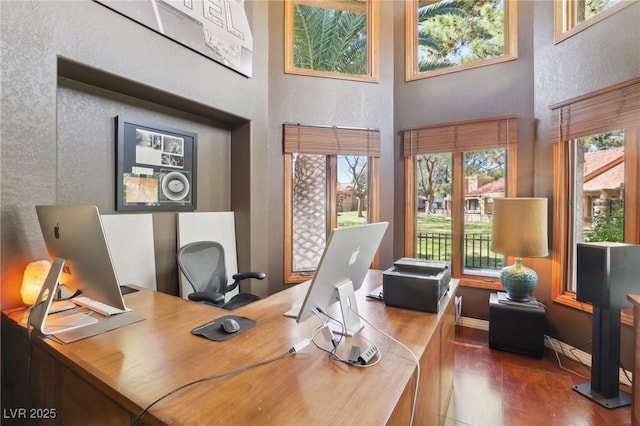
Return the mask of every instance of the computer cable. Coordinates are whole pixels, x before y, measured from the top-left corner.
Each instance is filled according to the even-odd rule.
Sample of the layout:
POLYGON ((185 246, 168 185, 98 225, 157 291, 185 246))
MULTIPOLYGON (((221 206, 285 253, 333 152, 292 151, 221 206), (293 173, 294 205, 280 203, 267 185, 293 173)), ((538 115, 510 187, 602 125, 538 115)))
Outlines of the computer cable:
POLYGON ((358 317, 374 329, 387 337, 398 344, 411 354, 413 358, 416 365, 416 381, 412 403, 411 410, 410 420, 409 425, 412 426, 414 422, 416 403, 417 405, 417 400, 419 383, 421 372, 419 360, 415 353, 404 344, 379 328, 374 325, 352 308, 350 308, 358 317))
MULTIPOLYGON (((359 333, 356 333, 369 344, 368 349, 360 354, 359 347, 357 355, 351 354, 348 360, 341 357, 337 354, 337 349, 339 344, 342 339, 342 335, 338 338, 334 337, 332 332, 326 321, 318 315, 323 323, 313 331, 311 341, 317 348, 328 353, 329 357, 333 360, 348 365, 359 368, 367 368, 372 367, 378 364, 382 358, 382 354, 371 340, 359 333), (316 337, 321 333, 326 340, 331 342, 333 347, 328 348, 321 345, 316 341, 316 337), (375 357, 375 362, 370 363, 368 362, 375 357)), ((338 320, 330 316, 324 312, 320 311, 320 313, 332 321, 341 325, 342 330, 345 330, 344 324, 338 320)), ((352 351, 357 347, 353 346, 352 351)))
POLYGON ((143 409, 131 422, 132 426, 136 424, 152 407, 168 397, 182 390, 197 384, 213 380, 236 375, 277 361, 283 359, 300 351, 309 344, 309 339, 305 339, 294 345, 285 352, 281 354, 257 363, 249 365, 230 371, 203 377, 184 384, 164 394, 143 409))
MULTIPOLYGON (((570 369, 570 368, 564 366, 561 360, 560 355, 555 343, 553 342, 551 337, 547 335, 543 336, 549 343, 549 345, 553 351, 557 361, 559 368, 563 370, 573 374, 584 379, 590 380, 590 378, 570 369)), ((560 350, 562 355, 568 358, 571 358, 564 352, 564 348, 560 345, 560 350)), ((572 354, 575 360, 585 367, 590 368, 581 362, 576 356, 572 354)))
MULTIPOLYGON (((33 348, 32 331, 33 328, 31 324, 32 320, 32 315, 37 308, 44 303, 46 303, 46 299, 40 299, 31 306, 27 307, 22 313, 22 318, 17 322, 20 324, 24 318, 25 314, 27 316, 26 327, 28 346, 26 376, 28 391, 32 406, 36 407, 36 401, 32 381, 33 348)), ((60 343, 64 343, 54 335, 46 336, 52 338, 60 343)), ((39 424, 38 418, 35 425, 39 424)), ((86 315, 92 315, 90 313, 86 315)))
POLYGON ((343 337, 346 333, 346 326, 342 322, 335 318, 329 315, 323 310, 318 308, 317 310, 313 310, 313 312, 320 320, 323 326, 326 326, 329 331, 333 334, 333 332, 328 325, 328 322, 331 321, 339 325, 342 332, 337 338, 334 336, 330 339, 335 349, 339 345, 343 337))
POLYGON ((338 346, 342 339, 342 335, 336 338, 328 324, 330 320, 338 323, 344 331, 344 326, 341 322, 325 313, 323 310, 318 309, 317 311, 313 309, 313 313, 319 318, 321 325, 314 329, 310 340, 317 348, 326 352, 327 352, 331 358, 337 350, 338 346), (316 336, 321 333, 324 337, 326 341, 331 341, 332 347, 328 349, 322 346, 320 346, 316 340, 316 336), (324 317, 320 315, 324 315, 324 317))
MULTIPOLYGON (((36 407, 36 403, 34 391, 32 383, 32 374, 33 352, 32 329, 31 325, 31 321, 32 315, 35 309, 45 301, 41 299, 36 303, 29 308, 29 313, 27 319, 27 323, 26 327, 27 331, 28 347, 27 370, 27 383, 31 400, 32 406, 36 407)), ((36 420, 36 424, 38 424, 38 420, 36 420)))
MULTIPOLYGON (((22 317, 19 321, 20 324, 25 315, 27 315, 27 332, 28 346, 26 372, 26 376, 28 392, 29 398, 30 398, 31 406, 35 406, 35 395, 33 390, 32 381, 32 373, 31 375, 32 365, 33 345, 31 332, 30 321, 30 317, 31 313, 36 306, 43 302, 39 302, 29 307, 28 306, 26 310, 22 311, 22 317)), ((6 346, 3 341, 2 350, 4 350, 6 346)), ((12 312, 8 315, 11 317, 14 312, 12 312)), ((3 363, 3 368, 6 368, 5 363, 3 363)), ((38 424, 38 419, 36 419, 36 424, 38 424)))

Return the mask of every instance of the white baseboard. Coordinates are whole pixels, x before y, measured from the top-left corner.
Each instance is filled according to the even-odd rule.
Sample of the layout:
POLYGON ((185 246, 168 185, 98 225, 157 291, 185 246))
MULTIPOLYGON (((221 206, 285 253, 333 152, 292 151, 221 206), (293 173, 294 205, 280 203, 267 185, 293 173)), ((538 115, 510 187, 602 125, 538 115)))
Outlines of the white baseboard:
MULTIPOLYGON (((544 342, 545 346, 563 355, 568 358, 578 362, 590 368, 591 366, 591 355, 579 349, 573 347, 552 337, 545 335, 544 342)), ((481 330, 488 331, 490 325, 489 321, 466 317, 460 317, 458 324, 462 326, 481 330)), ((631 386, 632 374, 631 372, 620 369, 619 376, 619 382, 623 384, 631 386)))
POLYGON ((458 324, 462 326, 485 331, 489 331, 489 322, 484 320, 475 319, 475 318, 464 317, 460 317, 459 323, 458 324))

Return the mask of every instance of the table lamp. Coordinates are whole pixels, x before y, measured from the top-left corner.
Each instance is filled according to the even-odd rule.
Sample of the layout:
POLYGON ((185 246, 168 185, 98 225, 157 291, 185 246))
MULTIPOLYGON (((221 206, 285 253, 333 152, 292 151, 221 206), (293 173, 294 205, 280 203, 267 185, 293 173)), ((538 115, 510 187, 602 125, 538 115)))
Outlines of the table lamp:
POLYGON ((41 260, 29 263, 25 269, 22 282, 21 291, 21 296, 24 304, 30 306, 34 304, 41 290, 43 284, 51 267, 51 263, 47 260, 41 260))
POLYGON ((515 257, 515 264, 503 268, 500 275, 502 284, 510 300, 517 302, 528 302, 531 298, 531 294, 538 284, 538 276, 536 272, 522 264, 522 257, 544 257, 548 255, 547 218, 547 198, 494 198, 492 217, 492 225, 491 248, 493 252, 515 257))

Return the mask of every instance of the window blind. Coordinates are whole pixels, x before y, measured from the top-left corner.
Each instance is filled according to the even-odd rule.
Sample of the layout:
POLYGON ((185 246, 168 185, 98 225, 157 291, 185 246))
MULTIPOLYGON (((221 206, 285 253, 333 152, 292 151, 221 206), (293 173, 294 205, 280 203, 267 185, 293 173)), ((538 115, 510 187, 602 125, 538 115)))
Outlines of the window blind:
POLYGON ((332 155, 357 155, 375 157, 380 157, 380 131, 376 129, 362 129, 306 125, 285 123, 283 131, 284 137, 284 153, 298 153, 332 155))
POLYGON ((410 156, 422 154, 451 152, 468 151, 506 147, 516 145, 518 141, 517 115, 508 115, 430 125, 404 129, 403 134, 403 148, 404 156, 410 156))
POLYGON ((551 139, 554 143, 571 140, 577 138, 640 125, 640 77, 620 84, 560 103, 551 106, 553 113, 551 127, 551 139))

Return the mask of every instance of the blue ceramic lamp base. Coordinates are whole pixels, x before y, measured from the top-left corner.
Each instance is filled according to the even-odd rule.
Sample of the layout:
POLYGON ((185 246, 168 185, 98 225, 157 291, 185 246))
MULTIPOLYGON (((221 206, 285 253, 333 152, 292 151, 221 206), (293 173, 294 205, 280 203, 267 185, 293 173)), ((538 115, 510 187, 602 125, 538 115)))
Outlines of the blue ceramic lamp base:
POLYGON ((538 284, 538 274, 532 269, 522 265, 522 258, 516 257, 514 265, 508 266, 501 270, 501 282, 506 292, 509 299, 516 302, 527 302, 531 300, 531 294, 538 284))

